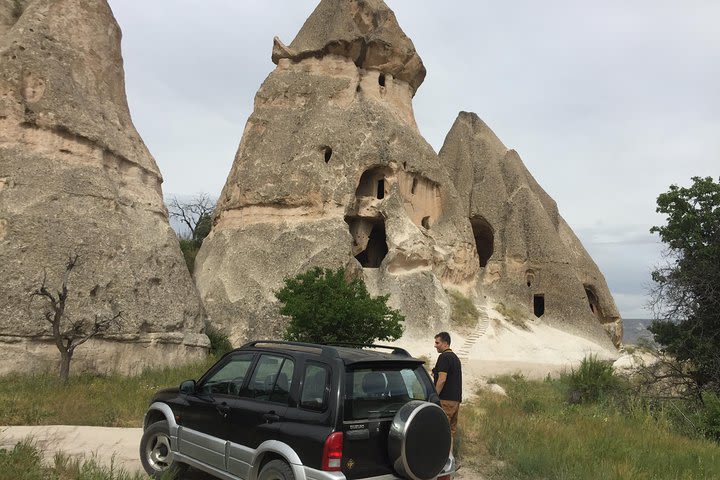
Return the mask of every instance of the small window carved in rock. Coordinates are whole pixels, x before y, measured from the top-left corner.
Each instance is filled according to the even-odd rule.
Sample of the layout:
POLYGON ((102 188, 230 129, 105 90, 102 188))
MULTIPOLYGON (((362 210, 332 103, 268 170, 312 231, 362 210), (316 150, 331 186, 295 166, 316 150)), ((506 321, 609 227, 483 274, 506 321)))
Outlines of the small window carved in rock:
POLYGON ((326 146, 324 149, 324 157, 325 163, 329 163, 330 159, 332 158, 333 152, 332 148, 326 146))
POLYGON ((377 199, 383 199, 385 195, 385 181, 384 179, 380 179, 377 183, 377 196, 376 194, 377 199))
POLYGON ((379 85, 382 87, 385 87, 386 85, 386 77, 384 73, 381 73, 378 78, 379 85))
POLYGON ((416 194, 417 184, 418 186, 418 180, 417 178, 413 178, 413 180, 411 190, 411 194, 414 195, 416 194))
POLYGON ((538 295, 534 295, 534 315, 539 318, 544 315, 545 311, 545 302, 544 295, 540 294, 536 294, 538 295))
POLYGON ((430 218, 429 216, 425 216, 424 218, 423 216, 421 223, 422 227, 429 230, 430 228, 430 218))

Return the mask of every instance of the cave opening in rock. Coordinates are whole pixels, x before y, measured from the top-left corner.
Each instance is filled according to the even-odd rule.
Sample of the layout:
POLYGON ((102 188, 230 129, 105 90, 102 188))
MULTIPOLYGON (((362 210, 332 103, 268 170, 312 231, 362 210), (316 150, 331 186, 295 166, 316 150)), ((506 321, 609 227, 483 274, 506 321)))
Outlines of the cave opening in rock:
POLYGON ((534 309, 534 315, 539 318, 544 315, 545 311, 545 300, 544 295, 540 294, 536 294, 533 299, 534 309))
POLYGON ((379 268, 388 251, 384 222, 383 221, 373 222, 372 229, 368 238, 367 248, 354 257, 359 261, 363 268, 379 268))
POLYGON ((333 153, 333 151, 331 147, 327 146, 324 149, 324 157, 325 163, 329 163, 330 159, 331 160, 333 153))
POLYGON ((597 296, 591 286, 585 286, 585 292, 587 297, 591 312, 599 318, 602 318, 602 313, 599 305, 599 301, 597 296))
POLYGON ((424 218, 423 216, 421 223, 422 227, 429 230, 430 228, 430 218, 429 216, 425 216, 424 218))
POLYGON ((382 87, 385 87, 386 85, 386 75, 383 73, 381 73, 378 78, 379 85, 382 87))
POLYGON ((377 166, 367 170, 362 174, 356 190, 356 197, 374 197, 379 199, 383 199, 385 195, 386 181, 387 176, 392 174, 390 168, 377 166))
POLYGON ((418 185, 418 180, 417 178, 413 178, 411 189, 411 194, 414 195, 416 194, 416 190, 418 185))
POLYGON ((494 232, 492 227, 486 219, 480 216, 475 216, 470 219, 471 224, 477 251, 479 258, 480 267, 484 268, 491 257, 494 249, 494 232))
POLYGON ((380 179, 377 183, 377 191, 376 198, 379 199, 383 199, 385 195, 385 181, 384 179, 380 179))

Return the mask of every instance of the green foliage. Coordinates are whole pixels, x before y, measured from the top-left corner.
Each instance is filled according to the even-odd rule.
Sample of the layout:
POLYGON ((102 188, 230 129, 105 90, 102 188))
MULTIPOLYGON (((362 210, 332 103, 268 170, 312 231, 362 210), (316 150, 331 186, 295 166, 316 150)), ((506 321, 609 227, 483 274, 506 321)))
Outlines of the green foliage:
POLYGON ((700 428, 703 430, 705 436, 720 441, 720 395, 707 391, 702 393, 702 404, 700 428))
POLYGON ((317 267, 291 278, 286 278, 283 287, 274 294, 283 305, 280 312, 291 317, 285 336, 286 340, 316 343, 371 343, 376 340, 394 340, 402 336, 404 316, 398 311, 387 306, 388 295, 371 298, 363 281, 356 278, 349 281, 345 279, 344 269, 331 270, 317 267))
POLYGON ((143 480, 148 478, 140 473, 130 473, 125 470, 114 465, 106 466, 99 464, 95 458, 85 460, 60 453, 56 455, 51 465, 44 464, 41 453, 38 447, 28 440, 16 444, 12 450, 0 449, 0 478, 16 480, 143 480))
POLYGON ((205 333, 208 337, 210 341, 210 345, 209 354, 217 358, 221 357, 226 353, 234 349, 227 335, 223 332, 212 325, 206 325, 205 333))
POLYGON ((473 328, 478 324, 479 312, 473 303, 471 299, 465 296, 460 292, 453 290, 447 291, 450 301, 452 310, 450 319, 453 324, 457 326, 473 328))
POLYGON ((573 368, 569 374, 566 374, 561 377, 568 385, 570 395, 579 394, 577 401, 588 402, 595 402, 605 398, 610 393, 617 391, 620 386, 620 379, 614 375, 612 366, 607 362, 599 360, 594 354, 583 359, 580 365, 577 369, 573 368))
POLYGON ((689 376, 700 390, 709 389, 720 394, 720 297, 720 191, 720 183, 715 183, 711 177, 693 177, 693 184, 687 188, 674 185, 657 199, 657 212, 667 215, 667 225, 652 227, 651 232, 658 233, 668 250, 668 263, 651 274, 656 286, 651 293, 655 303, 658 319, 653 322, 649 328, 660 347, 686 365, 689 376))
POLYGON ((662 404, 652 406, 632 402, 629 396, 622 402, 613 401, 570 405, 565 402, 567 384, 562 380, 529 381, 521 377, 501 377, 495 380, 509 393, 507 398, 480 390, 476 399, 462 404, 459 419, 460 445, 459 458, 464 467, 480 471, 479 477, 497 480, 569 480, 573 479, 594 480, 663 480, 715 478, 720 470, 720 445, 700 438, 690 438, 676 433, 662 404))
POLYGON ((193 240, 189 239, 184 239, 180 238, 179 242, 182 253, 188 269, 191 274, 194 273, 195 259, 199 250, 199 248, 193 240))

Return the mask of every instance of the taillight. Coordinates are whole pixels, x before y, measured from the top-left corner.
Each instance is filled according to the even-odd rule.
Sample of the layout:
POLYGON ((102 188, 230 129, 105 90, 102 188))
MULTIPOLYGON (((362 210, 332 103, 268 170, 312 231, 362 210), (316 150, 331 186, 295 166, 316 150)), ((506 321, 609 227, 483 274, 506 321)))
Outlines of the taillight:
POLYGON ((343 432, 335 432, 328 436, 324 445, 322 461, 322 471, 340 471, 342 463, 343 436, 343 432))
POLYGON ((447 474, 449 475, 445 475, 437 477, 437 480, 449 480, 451 479, 451 475, 447 474))

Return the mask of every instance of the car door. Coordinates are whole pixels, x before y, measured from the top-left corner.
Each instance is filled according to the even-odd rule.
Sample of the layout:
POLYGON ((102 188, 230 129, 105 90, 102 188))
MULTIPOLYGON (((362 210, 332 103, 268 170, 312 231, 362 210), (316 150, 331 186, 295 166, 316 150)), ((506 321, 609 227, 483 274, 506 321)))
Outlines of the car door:
POLYGON ((238 353, 227 357, 225 361, 220 363, 200 381, 194 393, 186 395, 187 405, 180 420, 181 427, 178 433, 178 450, 185 455, 217 468, 225 470, 225 446, 229 433, 229 420, 231 412, 231 402, 236 399, 244 384, 254 358, 254 353, 238 353))
POLYGON ((249 380, 244 386, 239 397, 232 399, 230 416, 228 438, 231 442, 228 461, 228 472, 241 478, 247 478, 250 470, 252 458, 258 446, 267 440, 281 440, 281 427, 284 421, 290 398, 290 393, 294 372, 294 362, 292 358, 276 354, 264 353, 259 356, 249 380))

